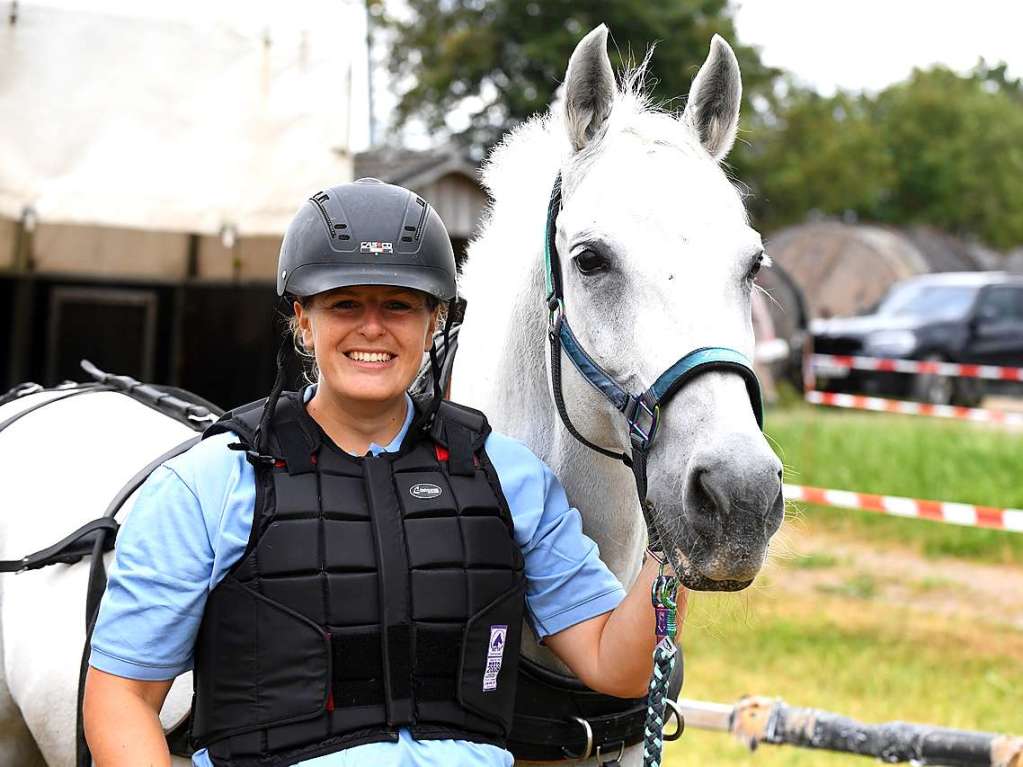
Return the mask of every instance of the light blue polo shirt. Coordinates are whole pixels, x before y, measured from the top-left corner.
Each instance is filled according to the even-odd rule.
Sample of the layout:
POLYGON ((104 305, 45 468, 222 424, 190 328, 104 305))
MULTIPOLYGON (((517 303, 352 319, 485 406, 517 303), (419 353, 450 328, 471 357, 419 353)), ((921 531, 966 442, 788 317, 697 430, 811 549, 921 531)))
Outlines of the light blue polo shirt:
MULTIPOLYGON (((226 449, 238 437, 225 433, 207 439, 158 468, 143 485, 132 510, 118 536, 114 562, 93 635, 90 665, 117 676, 143 680, 169 680, 192 668, 193 649, 208 594, 242 556, 250 535, 255 503, 255 473, 242 452, 226 449)), ((600 560, 597 545, 582 532, 579 512, 570 506, 562 486, 548 467, 520 442, 493 432, 484 446, 496 470, 514 520, 514 535, 524 555, 527 584, 526 605, 540 639, 615 608, 625 595, 621 584, 600 560)), ((297 763, 303 767, 343 767, 369 764, 380 767, 508 767, 514 762, 510 753, 495 746, 450 740, 417 741, 403 728, 396 743, 372 743, 297 763)), ((413 417, 411 399, 405 421, 395 439, 387 446, 370 445, 372 454, 398 451, 413 417)), ((204 749, 193 756, 193 766, 213 767, 204 749)), ((314 386, 304 390, 306 402, 313 396, 314 386)))

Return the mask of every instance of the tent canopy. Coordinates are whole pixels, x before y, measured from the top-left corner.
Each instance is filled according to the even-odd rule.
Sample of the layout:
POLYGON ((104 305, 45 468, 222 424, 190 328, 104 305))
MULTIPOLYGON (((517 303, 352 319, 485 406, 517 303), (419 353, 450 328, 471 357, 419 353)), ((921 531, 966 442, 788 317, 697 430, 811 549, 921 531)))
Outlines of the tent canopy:
MULTIPOLYGON (((231 226, 242 236, 281 233, 300 202, 318 189, 351 179, 352 77, 365 68, 365 18, 361 4, 326 0, 297 0, 291 3, 181 0, 171 3, 142 0, 23 0, 16 5, 16 21, 0 20, 0 146, 0 216, 17 219, 30 207, 40 221, 87 224, 215 234, 231 226)), ((355 112, 364 120, 361 103, 355 112)))

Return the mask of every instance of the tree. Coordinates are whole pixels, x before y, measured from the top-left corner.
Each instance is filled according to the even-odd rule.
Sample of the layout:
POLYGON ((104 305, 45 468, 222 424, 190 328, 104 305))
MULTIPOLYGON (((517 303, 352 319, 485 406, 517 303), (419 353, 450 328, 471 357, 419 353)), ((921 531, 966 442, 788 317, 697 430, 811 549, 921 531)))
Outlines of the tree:
POLYGON ((757 225, 766 232, 802 220, 810 210, 832 215, 854 214, 858 218, 897 225, 926 224, 963 236, 980 238, 993 246, 1007 248, 1023 242, 1023 83, 1008 77, 1004 65, 990 67, 983 63, 966 76, 941 67, 915 71, 907 81, 891 86, 877 95, 840 93, 829 98, 792 87, 746 136, 751 150, 739 157, 740 177, 749 182, 753 191, 749 203, 757 225))
POLYGON ((431 130, 449 132, 448 116, 457 111, 466 111, 470 125, 457 136, 480 153, 493 144, 508 129, 547 107, 565 74, 568 59, 581 36, 603 21, 608 24, 615 47, 610 52, 613 64, 622 69, 642 59, 650 43, 658 43, 649 71, 654 98, 666 101, 683 95, 707 53, 712 34, 719 33, 732 44, 741 65, 746 95, 767 91, 777 72, 762 65, 754 49, 738 45, 728 0, 486 0, 408 0, 408 13, 399 18, 385 15, 382 0, 370 0, 370 11, 383 17, 385 25, 391 32, 389 66, 396 82, 408 84, 397 105, 396 123, 400 127, 416 116, 431 130))
POLYGON ((1004 79, 1004 69, 989 70, 982 66, 966 77, 943 68, 915 72, 906 83, 895 85, 881 93, 872 106, 872 119, 883 132, 893 166, 894 180, 889 202, 877 217, 892 223, 929 223, 961 235, 975 235, 997 247, 1009 247, 1023 243, 1023 94, 1019 82, 1004 79))
POLYGON ((739 176, 752 187, 748 205, 757 226, 768 231, 803 220, 811 212, 840 216, 851 213, 860 218, 880 218, 894 183, 892 163, 884 138, 874 123, 866 100, 844 92, 828 98, 791 85, 785 96, 776 101, 774 114, 767 114, 752 127, 747 137, 748 151, 738 159, 739 176))

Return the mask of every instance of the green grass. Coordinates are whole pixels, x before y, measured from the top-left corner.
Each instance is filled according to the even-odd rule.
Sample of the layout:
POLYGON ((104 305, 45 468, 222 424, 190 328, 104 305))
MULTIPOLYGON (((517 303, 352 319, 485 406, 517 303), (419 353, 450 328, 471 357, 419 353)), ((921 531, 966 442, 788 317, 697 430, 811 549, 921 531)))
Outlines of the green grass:
MULTIPOLYGON (((1023 718, 1017 701, 1023 685, 1023 629, 889 602, 878 575, 857 567, 854 554, 811 553, 777 560, 779 568, 759 577, 755 587, 738 595, 693 594, 682 640, 687 654, 684 697, 732 704, 745 694, 777 696, 794 706, 815 707, 873 723, 898 720, 1023 735, 1023 718), (793 578, 801 578, 813 588, 785 590, 793 578), (827 569, 850 568, 829 575, 827 569)), ((797 402, 768 412, 766 431, 786 465, 787 482, 830 488, 1023 509, 1023 434, 940 420, 818 409, 797 402)), ((1023 564, 1023 535, 800 504, 786 523, 791 537, 818 532, 870 543, 906 547, 929 556, 951 556, 988 562, 1023 564)), ((868 758, 765 745, 752 753, 725 734, 691 730, 666 750, 665 767, 863 767, 877 762, 868 758)), ((923 574, 904 585, 910 595, 925 595, 955 586, 939 574, 923 574)))
MULTIPOLYGON (((828 488, 1011 508, 1023 508, 1023 434, 972 424, 917 417, 867 413, 849 413, 799 404, 769 411, 765 431, 786 466, 786 482, 828 488)), ((901 519, 865 512, 800 506, 805 507, 805 525, 847 534, 866 540, 906 544, 930 556, 951 556, 1001 563, 1023 563, 1023 534, 901 519)))
MULTIPOLYGON (((1023 719, 1017 701, 1023 680, 1023 634, 1012 629, 970 625, 951 617, 940 618, 917 612, 884 610, 841 595, 782 599, 773 589, 739 596, 695 595, 685 630, 686 680, 683 697, 731 704, 747 693, 783 698, 789 705, 821 708, 868 722, 902 720, 960 728, 1023 734, 1023 719)), ((868 758, 765 745, 752 754, 725 734, 691 730, 667 749, 666 767, 697 765, 741 767, 863 767, 874 762, 868 758)))
POLYGON ((808 554, 796 556, 786 561, 785 565, 796 569, 811 570, 820 570, 833 568, 839 564, 839 559, 833 555, 821 552, 812 552, 808 554))

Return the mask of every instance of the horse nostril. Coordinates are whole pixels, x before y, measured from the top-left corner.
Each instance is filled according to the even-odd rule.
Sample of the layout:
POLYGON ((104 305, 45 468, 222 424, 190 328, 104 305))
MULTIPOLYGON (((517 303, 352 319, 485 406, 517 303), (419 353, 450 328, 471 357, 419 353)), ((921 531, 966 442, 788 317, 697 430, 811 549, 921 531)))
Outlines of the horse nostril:
POLYGON ((698 533, 705 536, 714 535, 720 528, 721 522, 726 513, 726 505, 720 493, 719 483, 716 479, 716 473, 706 467, 695 467, 690 474, 690 481, 688 490, 686 494, 686 505, 693 512, 688 515, 691 523, 698 533))

